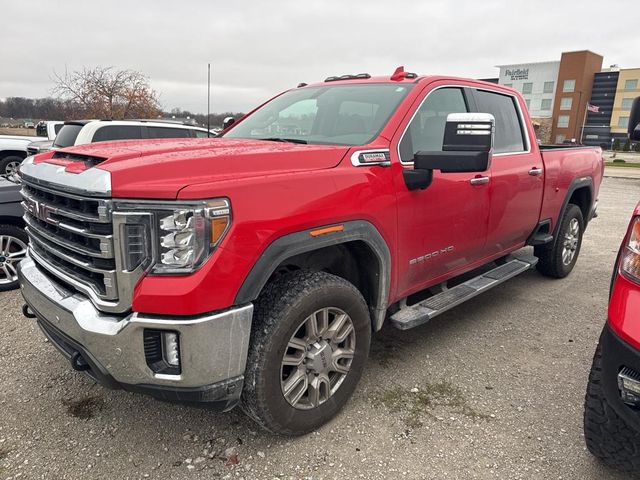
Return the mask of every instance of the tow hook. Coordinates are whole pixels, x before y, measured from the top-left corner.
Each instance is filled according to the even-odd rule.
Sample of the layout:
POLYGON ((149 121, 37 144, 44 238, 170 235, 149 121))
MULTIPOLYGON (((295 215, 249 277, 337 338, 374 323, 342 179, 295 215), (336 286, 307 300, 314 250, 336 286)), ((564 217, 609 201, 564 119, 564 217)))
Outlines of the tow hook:
POLYGON ((22 307, 22 311, 23 315, 27 318, 31 318, 32 319, 36 318, 36 315, 30 310, 29 306, 25 303, 22 307))
POLYGON ((90 369, 90 366, 85 360, 80 353, 81 352, 76 351, 72 355, 70 360, 72 368, 77 371, 85 371, 90 369))

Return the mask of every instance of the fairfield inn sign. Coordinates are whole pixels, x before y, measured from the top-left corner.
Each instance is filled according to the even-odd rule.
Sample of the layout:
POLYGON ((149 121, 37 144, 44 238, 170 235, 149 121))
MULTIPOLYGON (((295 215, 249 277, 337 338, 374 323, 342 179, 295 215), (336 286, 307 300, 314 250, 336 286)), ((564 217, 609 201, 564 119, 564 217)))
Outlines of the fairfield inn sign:
POLYGON ((528 79, 529 74, 529 70, 528 68, 520 69, 522 68, 518 68, 516 69, 506 69, 505 72, 505 76, 510 78, 510 80, 524 80, 528 79))

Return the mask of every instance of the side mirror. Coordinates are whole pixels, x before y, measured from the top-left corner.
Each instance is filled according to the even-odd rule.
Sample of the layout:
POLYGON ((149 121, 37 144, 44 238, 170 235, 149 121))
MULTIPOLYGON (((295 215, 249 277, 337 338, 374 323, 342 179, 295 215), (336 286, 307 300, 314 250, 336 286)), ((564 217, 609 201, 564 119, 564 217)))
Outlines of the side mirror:
POLYGON ((235 123, 236 119, 233 117, 229 116, 224 118, 222 128, 223 126, 223 130, 225 130, 233 124, 235 123))
POLYGON ((630 140, 640 140, 640 97, 636 97, 633 101, 631 111, 629 117, 628 132, 630 140))
POLYGON ((414 169, 423 170, 439 170, 443 173, 464 172, 483 172, 489 168, 491 160, 495 127, 495 120, 493 115, 485 113, 453 113, 448 115, 444 133, 443 146, 443 151, 435 152, 417 152, 414 158, 414 169))

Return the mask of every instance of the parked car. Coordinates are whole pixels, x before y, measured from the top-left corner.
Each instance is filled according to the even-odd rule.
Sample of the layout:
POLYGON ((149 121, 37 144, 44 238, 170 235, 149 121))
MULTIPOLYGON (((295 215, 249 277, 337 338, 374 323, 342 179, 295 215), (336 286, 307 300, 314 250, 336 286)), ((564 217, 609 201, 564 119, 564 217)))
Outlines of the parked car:
POLYGON ((20 184, 10 178, 0 176, 0 291, 12 290, 18 287, 17 272, 17 265, 26 256, 28 239, 24 226, 23 216, 24 212, 21 205, 20 184))
POLYGON ((45 121, 46 132, 41 128, 38 136, 2 135, 0 135, 0 175, 12 175, 16 173, 19 165, 28 154, 28 146, 33 142, 43 141, 43 137, 50 141, 54 139, 59 129, 62 122, 54 121, 45 121), (46 133, 46 136, 40 135, 42 133, 46 133))
MULTIPOLYGON (((640 202, 636 207, 616 260, 612 277, 607 320, 597 346, 588 382, 584 414, 584 432, 587 448, 592 454, 611 467, 630 473, 640 473, 640 323, 638 317, 640 310, 640 202)), ((640 140, 640 96, 632 107, 628 132, 632 140, 640 140)))
POLYGON ((105 141, 129 139, 164 138, 207 138, 207 130, 188 124, 157 120, 133 120, 121 121, 99 120, 80 120, 65 122, 60 135, 54 141, 46 142, 34 142, 28 145, 28 153, 32 155, 75 145, 105 141))
POLYGON ((595 214, 604 165, 600 148, 538 147, 522 94, 505 86, 453 77, 419 76, 399 69, 391 76, 347 75, 286 91, 226 128, 220 137, 214 139, 129 141, 77 146, 29 158, 21 167, 31 254, 18 268, 26 315, 32 317, 72 365, 101 383, 173 401, 201 403, 218 410, 229 410, 239 403, 248 415, 270 431, 291 436, 312 431, 336 415, 355 391, 367 359, 372 335, 387 322, 400 329, 411 329, 533 267, 549 277, 566 277, 576 264, 584 231, 595 214), (535 257, 520 248, 533 244, 535 257))
POLYGON ((63 121, 40 121, 36 126, 36 135, 39 137, 43 137, 49 140, 53 140, 64 123, 63 121))

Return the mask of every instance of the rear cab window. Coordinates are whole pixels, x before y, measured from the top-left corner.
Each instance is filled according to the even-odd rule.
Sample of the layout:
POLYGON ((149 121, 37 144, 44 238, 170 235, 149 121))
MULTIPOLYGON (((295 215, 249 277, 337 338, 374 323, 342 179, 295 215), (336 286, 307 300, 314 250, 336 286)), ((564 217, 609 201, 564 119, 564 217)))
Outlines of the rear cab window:
POLYGON ((517 153, 526 151, 527 149, 521 116, 516 106, 516 98, 512 96, 490 91, 480 90, 475 90, 474 94, 477 106, 478 112, 483 113, 491 113, 495 118, 495 124, 494 153, 517 153))

